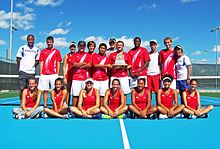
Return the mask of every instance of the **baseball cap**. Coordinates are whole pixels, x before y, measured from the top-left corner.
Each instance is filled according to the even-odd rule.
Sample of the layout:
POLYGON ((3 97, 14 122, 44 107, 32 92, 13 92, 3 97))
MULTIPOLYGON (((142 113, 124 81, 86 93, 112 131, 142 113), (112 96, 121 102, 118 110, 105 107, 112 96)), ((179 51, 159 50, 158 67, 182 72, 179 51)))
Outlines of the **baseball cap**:
POLYGON ((111 42, 116 42, 116 39, 114 38, 110 38, 109 40, 109 44, 111 42))
POLYGON ((150 43, 154 43, 157 44, 157 41, 155 40, 150 40, 149 44, 150 43))
POLYGON ((72 41, 69 46, 69 47, 74 46, 76 47, 76 43, 73 41, 72 41))
POLYGON ((181 49, 183 48, 179 45, 178 45, 173 48, 175 49, 181 49))
POLYGON ((93 84, 94 84, 94 82, 92 78, 89 78, 85 80, 85 84, 89 83, 89 82, 93 84))

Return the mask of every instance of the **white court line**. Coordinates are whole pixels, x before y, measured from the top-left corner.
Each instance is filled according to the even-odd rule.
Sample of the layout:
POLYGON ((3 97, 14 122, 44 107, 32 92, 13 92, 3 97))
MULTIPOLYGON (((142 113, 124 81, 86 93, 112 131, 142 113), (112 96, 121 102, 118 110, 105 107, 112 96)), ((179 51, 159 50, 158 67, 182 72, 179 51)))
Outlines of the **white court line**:
POLYGON ((21 102, 17 100, 15 101, 6 102, 0 103, 1 104, 7 104, 11 103, 15 102, 13 103, 21 102))
POLYGON ((120 123, 121 130, 122 136, 124 147, 124 149, 130 149, 130 145, 128 139, 125 127, 123 119, 119 119, 120 123))
POLYGON ((220 102, 219 101, 215 101, 211 100, 201 99, 202 100, 210 102, 219 103, 220 105, 220 102))

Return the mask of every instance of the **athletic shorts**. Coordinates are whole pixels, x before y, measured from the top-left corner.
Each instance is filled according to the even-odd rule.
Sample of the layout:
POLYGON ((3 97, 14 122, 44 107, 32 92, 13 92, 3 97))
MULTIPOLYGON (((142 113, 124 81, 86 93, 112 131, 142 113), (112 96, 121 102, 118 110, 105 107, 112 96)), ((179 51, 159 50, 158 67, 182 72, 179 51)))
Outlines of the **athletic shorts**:
MULTIPOLYGON (((173 79, 173 80, 170 86, 171 89, 176 89, 176 79, 173 79)), ((163 81, 161 81, 161 88, 164 88, 163 83, 163 81)))
POLYGON ((27 88, 29 79, 34 79, 35 78, 35 74, 29 74, 22 71, 19 71, 19 84, 20 88, 25 89, 23 88, 27 88))
POLYGON ((160 75, 158 74, 159 75, 154 75, 152 76, 148 75, 147 78, 147 82, 148 86, 147 84, 149 90, 155 92, 157 92, 159 88, 160 84, 160 75))
POLYGON ((184 90, 189 89, 189 86, 186 82, 186 80, 177 80, 176 82, 176 86, 178 90, 179 88, 179 91, 186 91, 184 90))
POLYGON ((72 80, 71 91, 71 95, 74 96, 79 96, 80 90, 84 88, 85 86, 85 81, 79 80, 72 80))
POLYGON ((121 89, 125 92, 123 93, 126 94, 130 93, 129 79, 129 77, 118 77, 120 78, 115 77, 111 77, 111 82, 110 87, 112 87, 112 82, 115 78, 119 79, 121 85, 121 89))
POLYGON ((53 84, 55 84, 55 80, 58 78, 58 74, 53 74, 51 75, 41 75, 39 79, 38 89, 44 91, 46 91, 54 89, 55 85, 53 84))
POLYGON ((109 80, 101 81, 95 81, 94 79, 94 88, 98 90, 100 94, 100 96, 104 96, 106 91, 108 88, 109 80))
POLYGON ((148 86, 147 81, 147 76, 141 76, 137 77, 128 79, 130 80, 130 88, 134 88, 137 87, 137 86, 138 82, 137 84, 138 79, 143 78, 145 78, 146 82, 145 87, 147 87, 148 86))

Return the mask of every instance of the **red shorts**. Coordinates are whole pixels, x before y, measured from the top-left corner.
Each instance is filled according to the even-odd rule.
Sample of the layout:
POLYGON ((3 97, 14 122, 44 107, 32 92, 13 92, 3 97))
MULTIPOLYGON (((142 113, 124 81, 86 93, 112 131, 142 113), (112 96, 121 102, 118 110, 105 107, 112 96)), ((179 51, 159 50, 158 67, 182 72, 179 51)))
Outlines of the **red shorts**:
POLYGON ((147 79, 147 81, 148 85, 147 85, 149 90, 152 91, 157 92, 159 88, 160 84, 160 75, 158 74, 159 75, 149 76, 148 74, 147 79))

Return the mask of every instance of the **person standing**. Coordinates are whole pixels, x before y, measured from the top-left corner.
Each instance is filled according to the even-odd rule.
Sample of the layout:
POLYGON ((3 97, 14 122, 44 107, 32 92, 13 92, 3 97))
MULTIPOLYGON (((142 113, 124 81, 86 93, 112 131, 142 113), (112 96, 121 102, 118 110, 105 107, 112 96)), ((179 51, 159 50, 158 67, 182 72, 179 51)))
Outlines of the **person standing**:
MULTIPOLYGON (((131 81, 131 88, 137 87, 137 82, 138 78, 145 78, 147 81, 147 67, 149 63, 150 59, 147 49, 140 46, 141 45, 141 41, 140 37, 135 37, 134 40, 134 45, 135 47, 133 49, 129 50, 128 54, 130 55, 132 64, 132 68, 130 69, 131 81)), ((147 88, 147 84, 146 82, 146 86, 147 88)))
MULTIPOLYGON (((171 86, 172 89, 176 89, 176 71, 175 69, 176 57, 174 49, 172 47, 172 39, 170 37, 166 37, 164 40, 164 44, 166 47, 166 49, 162 49, 159 54, 159 62, 161 73, 161 77, 162 77, 166 74, 168 74, 172 76, 173 80, 171 86)), ((163 85, 163 82, 160 83, 163 85)))
POLYGON ((107 57, 112 53, 117 51, 116 46, 116 39, 114 38, 110 38, 109 41, 109 46, 110 46, 106 51, 106 55, 107 57))
POLYGON ((41 97, 42 92, 44 92, 44 107, 47 107, 48 95, 48 91, 53 89, 54 87, 54 83, 58 76, 60 69, 60 62, 62 61, 62 57, 61 56, 60 51, 53 47, 54 42, 54 38, 52 36, 48 36, 50 37, 47 37, 46 42, 48 47, 44 49, 41 51, 39 60, 40 62, 40 75, 38 87, 39 91, 38 96, 38 98, 42 98, 41 97))
POLYGON ((20 95, 20 101, 22 98, 22 93, 25 88, 27 88, 28 84, 28 80, 32 78, 35 78, 35 69, 39 62, 39 60, 40 50, 34 45, 34 41, 35 41, 34 35, 30 34, 27 37, 27 44, 20 47, 18 51, 17 52, 17 56, 16 54, 17 60, 17 64, 19 67, 19 77, 20 95))
POLYGON ((176 64, 176 69, 177 79, 176 83, 177 89, 179 89, 180 94, 181 98, 181 102, 183 105, 183 92, 188 88, 189 88, 190 81, 191 69, 191 64, 190 60, 188 56, 184 55, 182 47, 179 45, 178 45, 174 47, 175 52, 177 56, 177 60, 175 66, 176 64))

